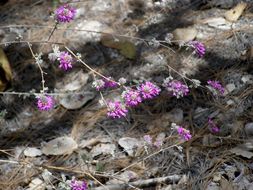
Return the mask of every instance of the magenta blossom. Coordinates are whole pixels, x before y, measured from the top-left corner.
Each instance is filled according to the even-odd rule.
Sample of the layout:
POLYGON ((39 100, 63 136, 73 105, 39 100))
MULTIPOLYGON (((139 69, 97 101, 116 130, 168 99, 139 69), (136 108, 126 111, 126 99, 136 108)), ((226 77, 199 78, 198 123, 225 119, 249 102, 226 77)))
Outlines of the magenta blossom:
POLYGON ((159 95, 159 94, 161 90, 159 87, 152 83, 148 81, 144 83, 139 86, 138 89, 141 94, 143 99, 151 99, 159 95))
POLYGON ((124 104, 123 104, 119 101, 111 102, 111 101, 107 103, 107 111, 108 111, 107 113, 108 117, 117 118, 125 117, 127 112, 128 112, 128 111, 125 106, 124 104))
POLYGON ((166 90, 172 93, 172 95, 178 98, 185 96, 189 94, 189 90, 188 86, 184 84, 180 81, 176 80, 170 80, 170 78, 166 78, 163 85, 165 86, 166 90))
POLYGON ((72 180, 70 185, 71 189, 72 190, 87 190, 88 189, 87 184, 84 180, 82 183, 80 183, 77 181, 76 180, 72 180))
POLYGON ((204 44, 198 41, 190 41, 189 44, 191 46, 194 48, 194 52, 200 57, 203 57, 205 53, 206 49, 205 51, 205 47, 204 44))
POLYGON ((105 83, 105 87, 108 88, 114 88, 118 86, 118 83, 115 82, 112 77, 107 77, 109 78, 104 79, 106 78, 103 79, 105 83))
POLYGON ((47 111, 52 109, 54 105, 54 101, 53 97, 46 95, 45 96, 41 96, 37 97, 37 106, 39 110, 43 111, 47 111))
POLYGON ((220 129, 216 124, 217 123, 213 123, 215 122, 210 118, 208 118, 208 124, 211 132, 213 133, 217 133, 221 130, 220 129))
POLYGON ((67 70, 72 68, 72 64, 73 60, 72 56, 67 52, 61 52, 58 58, 58 59, 60 63, 59 68, 63 69, 63 70, 67 71, 67 70))
POLYGON ((104 80, 100 79, 93 81, 92 86, 94 89, 95 87, 97 91, 99 91, 105 88, 105 84, 104 80))
POLYGON ((71 6, 66 4, 61 6, 55 10, 55 17, 57 22, 62 23, 71 22, 69 21, 73 20, 76 14, 76 9, 72 7, 71 6))
POLYGON ((133 89, 129 89, 127 90, 122 93, 122 96, 127 106, 133 107, 138 105, 138 104, 142 102, 141 96, 139 91, 133 89))
POLYGON ((143 137, 145 142, 149 145, 152 145, 152 137, 149 135, 144 135, 144 137, 143 137))
POLYGON ((219 81, 216 81, 208 80, 207 83, 213 90, 217 91, 221 94, 223 95, 225 91, 224 87, 223 87, 219 81))
POLYGON ((179 136, 186 141, 190 140, 192 137, 189 130, 186 129, 180 126, 178 126, 177 131, 179 136))

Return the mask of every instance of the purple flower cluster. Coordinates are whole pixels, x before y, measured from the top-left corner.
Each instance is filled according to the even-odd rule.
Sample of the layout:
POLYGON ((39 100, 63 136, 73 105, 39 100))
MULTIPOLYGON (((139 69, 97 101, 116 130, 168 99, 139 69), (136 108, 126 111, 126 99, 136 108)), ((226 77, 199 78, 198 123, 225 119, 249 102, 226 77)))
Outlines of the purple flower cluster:
POLYGON ((123 99, 127 106, 133 107, 138 105, 138 104, 142 102, 142 100, 140 92, 136 90, 132 89, 127 89, 129 90, 124 91, 122 94, 123 99))
POLYGON ((149 145, 152 145, 152 137, 149 135, 144 135, 144 137, 143 137, 145 142, 149 145))
POLYGON ((61 52, 58 58, 59 62, 60 62, 59 67, 60 68, 66 71, 67 71, 67 70, 72 68, 73 59, 71 55, 67 52, 61 52))
MULTIPOLYGON (((128 111, 125 107, 134 107, 136 106, 144 100, 147 99, 151 99, 159 95, 160 91, 161 91, 159 87, 158 87, 154 84, 150 82, 145 82, 140 85, 137 89, 134 89, 130 88, 123 92, 122 96, 124 103, 122 103, 119 101, 114 101, 116 102, 109 101, 107 105, 107 111, 108 109, 107 115, 110 117, 114 118, 118 118, 125 117, 128 111)), ((114 87, 119 84, 115 82, 113 83, 107 83, 105 80, 105 84, 100 86, 96 83, 97 84, 93 84, 93 87, 100 89, 106 87, 114 87)))
POLYGON ((186 129, 180 126, 177 127, 177 132, 180 137, 186 141, 190 140, 192 137, 189 130, 186 129))
POLYGON ((151 146, 152 145, 157 148, 160 148, 162 146, 163 142, 161 139, 156 139, 155 143, 154 141, 153 143, 152 138, 150 135, 146 135, 143 137, 146 144, 146 145, 150 145, 151 146))
POLYGON ((66 4, 61 6, 55 10, 55 17, 57 22, 61 23, 65 23, 69 22, 73 20, 76 14, 76 9, 72 7, 71 6, 66 4))
POLYGON ((204 56, 206 50, 204 44, 198 41, 191 41, 190 40, 189 45, 194 48, 194 51, 200 58, 204 56))
POLYGON ((221 94, 223 95, 225 91, 224 87, 223 87, 219 81, 216 81, 208 80, 207 83, 213 90, 217 91, 221 94))
POLYGON ((152 83, 148 81, 142 84, 138 87, 138 91, 141 93, 142 97, 144 100, 147 99, 151 99, 159 95, 159 94, 161 90, 159 87, 152 83))
POLYGON ((88 187, 86 182, 84 181, 80 184, 78 181, 74 180, 72 180, 70 185, 71 189, 72 190, 87 190, 88 187))
POLYGON ((178 98, 185 96, 189 94, 189 90, 188 86, 184 84, 180 81, 176 80, 172 80, 172 79, 168 77, 168 78, 165 79, 163 85, 166 89, 168 91, 174 96, 178 98))
POLYGON ((105 88, 105 84, 104 80, 100 79, 93 81, 92 86, 94 89, 95 87, 97 91, 99 91, 105 88))
POLYGON ((109 78, 103 79, 105 78, 96 80, 92 83, 92 87, 95 88, 96 88, 97 91, 104 90, 102 89, 109 88, 114 88, 118 86, 118 83, 115 82, 112 77, 107 77, 109 78))
POLYGON ((215 122, 210 118, 208 118, 208 122, 209 128, 212 133, 217 133, 221 130, 220 129, 216 124, 217 123, 213 123, 215 122))
POLYGON ((128 111, 125 106, 126 105, 122 104, 120 101, 115 101, 113 102, 111 101, 107 103, 107 116, 113 118, 118 118, 125 117, 127 112, 128 112, 128 111))
POLYGON ((112 77, 107 77, 109 78, 103 79, 105 83, 105 87, 108 88, 114 88, 118 86, 118 83, 115 82, 112 77))
POLYGON ((43 96, 37 97, 37 106, 39 110, 43 111, 47 111, 52 109, 54 105, 54 101, 53 97, 47 95, 43 96))

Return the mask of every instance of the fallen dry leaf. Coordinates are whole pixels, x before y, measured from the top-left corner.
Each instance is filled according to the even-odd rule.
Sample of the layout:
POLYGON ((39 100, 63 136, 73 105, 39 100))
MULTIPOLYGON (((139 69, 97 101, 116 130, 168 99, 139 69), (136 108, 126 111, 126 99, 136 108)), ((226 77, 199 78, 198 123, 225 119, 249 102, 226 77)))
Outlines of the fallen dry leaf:
POLYGON ((225 15, 224 15, 227 20, 233 22, 237 21, 242 14, 244 10, 247 6, 247 4, 243 2, 240 3, 236 5, 236 6, 225 13, 225 15))
POLYGON ((136 56, 136 49, 135 45, 131 42, 123 38, 119 38, 115 39, 113 36, 109 35, 105 35, 101 37, 101 42, 104 46, 112 48, 119 50, 122 55, 129 59, 134 59, 136 56))
POLYGON ((98 144, 99 143, 112 143, 112 140, 111 139, 107 137, 102 137, 100 136, 98 137, 86 140, 82 140, 80 144, 79 145, 80 148, 84 148, 94 146, 98 144))
POLYGON ((253 157, 253 152, 249 151, 253 149, 253 143, 251 142, 247 142, 247 143, 240 145, 239 145, 236 147, 230 150, 230 152, 231 152, 237 155, 242 156, 249 159, 253 157))
POLYGON ((128 137, 124 137, 120 139, 119 138, 118 144, 122 147, 123 147, 126 152, 127 152, 129 156, 133 156, 134 155, 134 151, 139 147, 140 147, 142 143, 138 140, 134 138, 128 137))
POLYGON ((85 73, 81 70, 75 73, 74 72, 67 75, 62 79, 58 82, 56 84, 56 90, 57 88, 59 92, 64 91, 62 92, 70 91, 74 91, 82 89, 87 83, 87 82, 89 78, 89 74, 87 73, 85 73))
POLYGON ((222 17, 214 17, 212 18, 208 18, 202 21, 203 24, 206 24, 210 26, 210 27, 217 28, 222 30, 226 30, 231 29, 231 23, 227 21, 227 20, 222 17))
POLYGON ((99 144, 95 146, 91 151, 91 153, 90 151, 92 157, 93 157, 103 154, 103 155, 107 155, 109 154, 114 155, 115 149, 116 151, 116 146, 113 144, 99 144))
POLYGON ((7 83, 11 81, 12 77, 12 73, 10 65, 8 60, 2 48, 0 48, 0 90, 1 92, 5 90, 7 86, 7 83))
POLYGON ((187 27, 189 28, 178 28, 172 32, 173 36, 173 40, 177 41, 181 41, 186 42, 193 40, 196 36, 197 35, 197 31, 196 29, 192 27, 187 27))
POLYGON ((68 94, 59 96, 59 103, 65 108, 69 110, 79 109, 80 108, 86 104, 89 101, 93 99, 95 95, 94 92, 93 92, 86 91, 81 94, 68 94))
POLYGON ((42 153, 46 155, 60 155, 71 154, 78 146, 75 140, 70 137, 59 137, 57 138, 52 140, 47 143, 44 144, 42 148, 42 153))

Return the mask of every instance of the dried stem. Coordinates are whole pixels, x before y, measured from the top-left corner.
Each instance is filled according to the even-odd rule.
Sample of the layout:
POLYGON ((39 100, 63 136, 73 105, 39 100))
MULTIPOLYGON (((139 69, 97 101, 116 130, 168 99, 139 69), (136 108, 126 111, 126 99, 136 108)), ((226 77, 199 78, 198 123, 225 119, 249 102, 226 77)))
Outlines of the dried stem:
POLYGON ((42 87, 42 92, 44 95, 45 90, 45 86, 44 73, 41 67, 41 66, 37 60, 37 58, 33 52, 33 51, 29 42, 27 43, 33 57, 34 58, 37 65, 39 69, 41 74, 41 77, 42 81, 41 79, 42 87))

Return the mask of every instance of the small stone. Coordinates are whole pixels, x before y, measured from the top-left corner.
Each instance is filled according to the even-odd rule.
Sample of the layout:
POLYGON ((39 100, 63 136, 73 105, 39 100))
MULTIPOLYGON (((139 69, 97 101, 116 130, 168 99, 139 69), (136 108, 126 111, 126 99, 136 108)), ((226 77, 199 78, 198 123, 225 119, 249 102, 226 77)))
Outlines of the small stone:
POLYGON ((118 142, 120 146, 124 148, 124 149, 128 154, 129 156, 133 156, 134 154, 134 150, 141 146, 142 143, 135 138, 128 137, 124 137, 120 139, 119 140, 118 142))
POLYGON ((41 179, 37 178, 34 179, 30 182, 28 190, 45 190, 46 189, 46 185, 41 179))
POLYGON ((28 157, 32 157, 41 156, 42 154, 41 150, 40 150, 36 148, 31 148, 29 147, 24 150, 24 155, 28 157))
POLYGON ((235 88, 235 84, 231 83, 229 84, 228 85, 227 83, 226 88, 228 92, 233 92, 231 91, 235 90, 236 86, 235 88))
POLYGON ((73 138, 69 137, 59 137, 55 139, 54 139, 43 145, 43 146, 42 150, 43 154, 48 155, 62 155, 71 154, 78 146, 76 142, 73 138))
POLYGON ((249 123, 248 122, 245 126, 245 131, 247 135, 253 135, 253 122, 249 123))
POLYGON ((226 103, 228 104, 226 105, 232 105, 236 103, 232 100, 230 99, 229 99, 226 103))
POLYGON ((251 75, 244 75, 241 79, 241 80, 243 83, 247 83, 252 84, 253 82, 253 76, 251 75))

